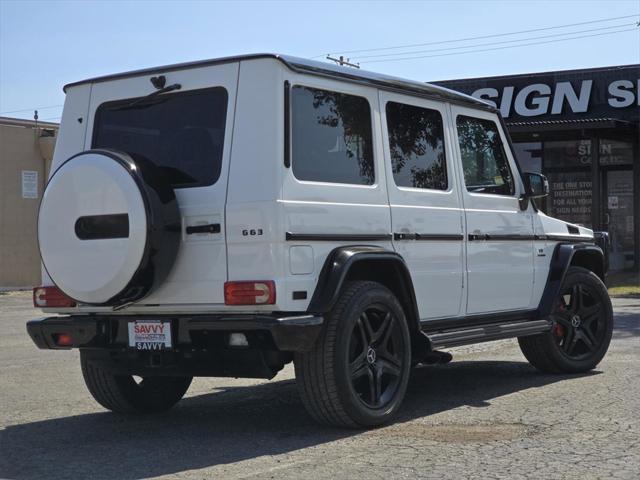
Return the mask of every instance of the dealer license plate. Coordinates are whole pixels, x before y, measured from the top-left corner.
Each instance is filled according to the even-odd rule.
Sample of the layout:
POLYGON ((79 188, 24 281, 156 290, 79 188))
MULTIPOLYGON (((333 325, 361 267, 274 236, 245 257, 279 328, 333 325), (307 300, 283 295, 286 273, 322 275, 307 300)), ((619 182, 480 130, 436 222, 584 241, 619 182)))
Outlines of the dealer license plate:
POLYGON ((161 350, 171 348, 171 329, 170 322, 166 321, 152 320, 141 320, 128 323, 128 330, 129 346, 138 350, 161 350))

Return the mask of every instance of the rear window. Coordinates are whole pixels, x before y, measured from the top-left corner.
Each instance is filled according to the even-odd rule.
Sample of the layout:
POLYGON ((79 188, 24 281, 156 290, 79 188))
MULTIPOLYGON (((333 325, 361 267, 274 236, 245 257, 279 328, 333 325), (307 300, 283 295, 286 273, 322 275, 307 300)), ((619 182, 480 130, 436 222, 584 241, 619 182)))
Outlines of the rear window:
POLYGON ((173 187, 195 187, 212 185, 218 180, 221 170, 228 96, 223 87, 167 94, 147 99, 131 99, 102 104, 97 110, 94 129, 93 148, 107 148, 123 151, 135 157, 142 157, 159 167, 166 175, 173 187))
POLYGON ((368 101, 362 97, 335 92, 299 86, 292 88, 292 166, 295 177, 300 180, 349 184, 370 185, 374 184, 374 176, 371 113, 368 101))

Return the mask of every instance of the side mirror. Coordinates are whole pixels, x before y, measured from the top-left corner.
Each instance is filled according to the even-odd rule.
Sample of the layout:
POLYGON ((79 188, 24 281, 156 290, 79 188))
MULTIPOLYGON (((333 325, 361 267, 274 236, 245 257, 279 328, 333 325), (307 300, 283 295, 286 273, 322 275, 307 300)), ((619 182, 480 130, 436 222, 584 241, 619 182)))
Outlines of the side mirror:
POLYGON ((526 192, 525 196, 529 198, 540 198, 548 196, 549 192, 549 186, 547 178, 543 175, 538 173, 525 172, 523 177, 526 192))

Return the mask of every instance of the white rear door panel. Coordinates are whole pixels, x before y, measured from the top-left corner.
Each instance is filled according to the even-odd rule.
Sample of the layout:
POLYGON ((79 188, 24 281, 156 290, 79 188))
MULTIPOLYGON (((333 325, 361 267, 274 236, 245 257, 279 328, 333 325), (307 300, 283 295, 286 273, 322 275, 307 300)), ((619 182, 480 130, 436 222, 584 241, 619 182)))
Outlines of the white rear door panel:
MULTIPOLYGON (((225 235, 225 204, 234 117, 234 109, 239 67, 238 62, 194 69, 166 73, 167 85, 178 83, 182 86, 178 93, 191 90, 222 87, 226 90, 228 99, 227 112, 220 177, 212 186, 181 188, 175 189, 182 217, 182 237, 177 260, 166 282, 157 290, 143 300, 142 304, 166 305, 171 304, 224 304, 223 287, 227 277, 227 269, 225 235), (200 233, 187 235, 186 227, 219 223, 221 232, 216 234, 200 233)), ((146 96, 154 91, 149 75, 127 78, 92 85, 88 132, 92 132, 96 111, 101 104, 112 101, 146 96)), ((92 146, 91 135, 87 135, 85 148, 89 150, 92 146)))

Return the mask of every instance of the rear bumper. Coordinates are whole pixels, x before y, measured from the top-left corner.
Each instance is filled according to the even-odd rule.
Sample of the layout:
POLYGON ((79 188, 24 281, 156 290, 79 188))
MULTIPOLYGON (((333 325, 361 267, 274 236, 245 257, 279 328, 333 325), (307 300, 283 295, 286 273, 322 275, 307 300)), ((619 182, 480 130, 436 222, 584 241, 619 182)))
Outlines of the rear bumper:
POLYGON ((127 323, 136 320, 162 320, 171 322, 173 351, 203 349, 228 348, 225 341, 230 333, 245 333, 251 349, 274 350, 286 352, 309 351, 313 345, 322 327, 324 317, 309 315, 286 316, 282 315, 195 315, 186 317, 166 316, 75 315, 47 317, 32 320, 27 323, 27 332, 39 349, 51 349, 87 348, 96 349, 128 349, 127 323), (54 339, 61 334, 69 335, 73 340, 72 347, 59 347, 54 339))

